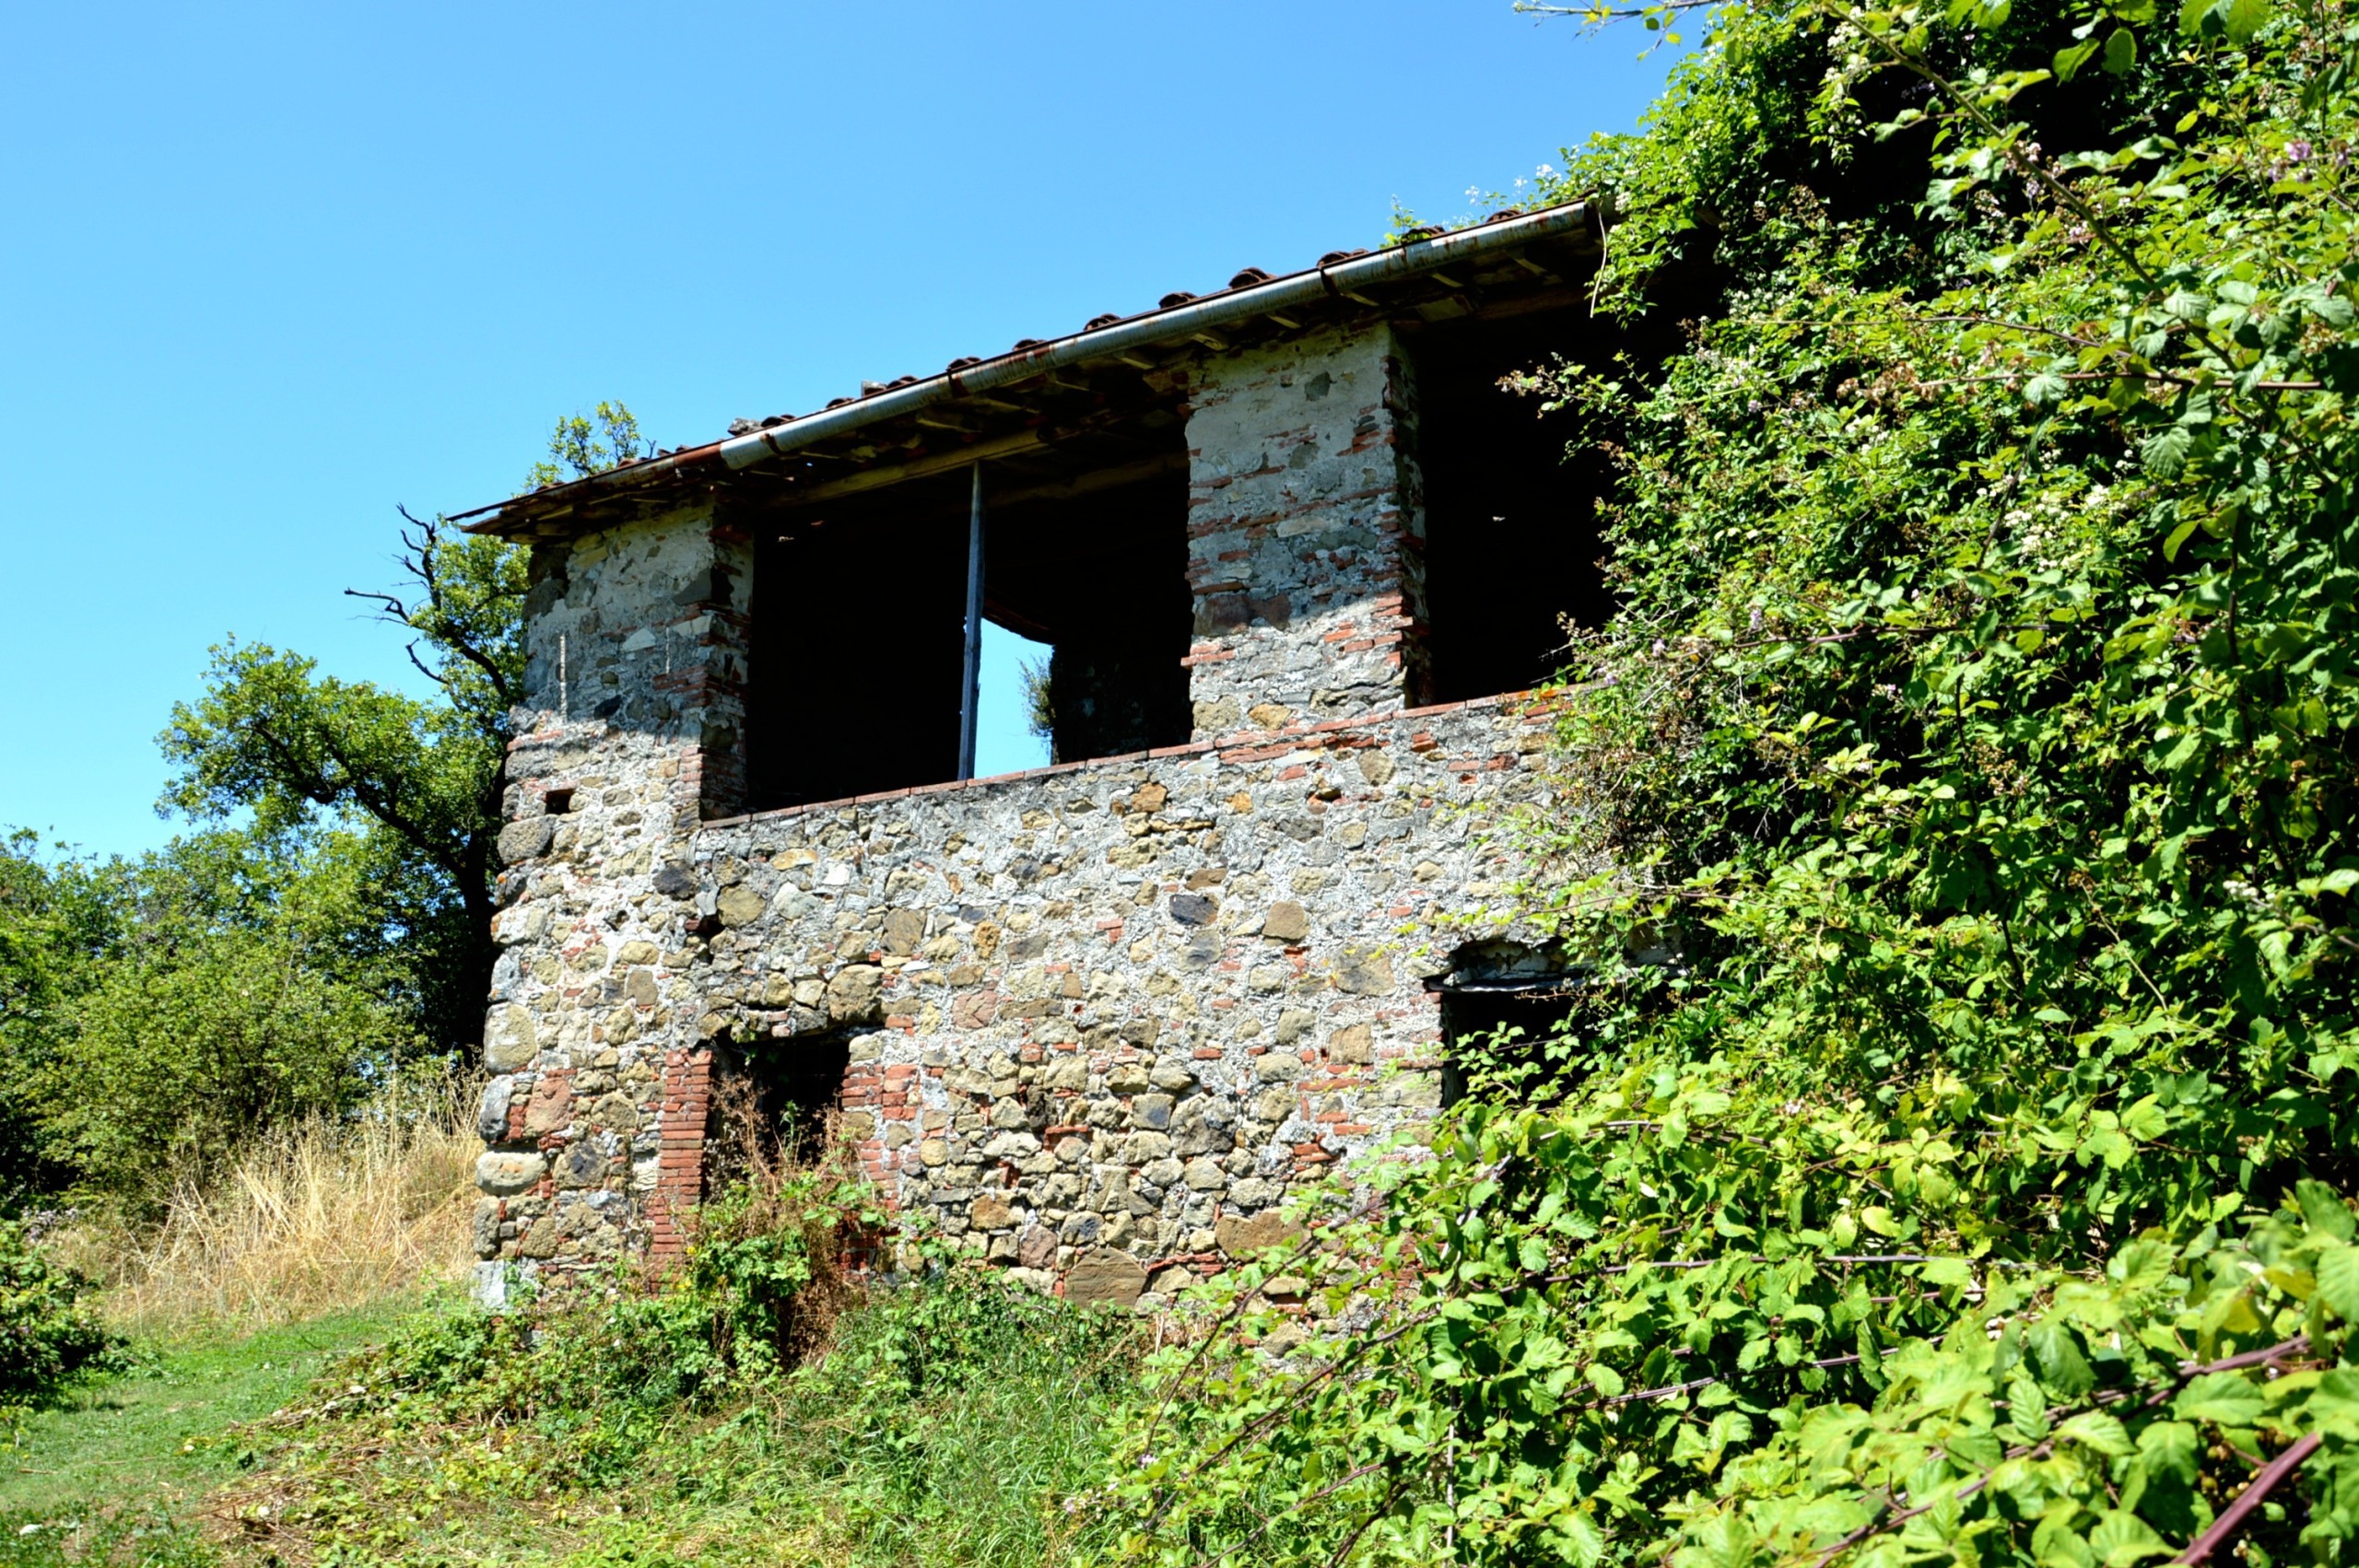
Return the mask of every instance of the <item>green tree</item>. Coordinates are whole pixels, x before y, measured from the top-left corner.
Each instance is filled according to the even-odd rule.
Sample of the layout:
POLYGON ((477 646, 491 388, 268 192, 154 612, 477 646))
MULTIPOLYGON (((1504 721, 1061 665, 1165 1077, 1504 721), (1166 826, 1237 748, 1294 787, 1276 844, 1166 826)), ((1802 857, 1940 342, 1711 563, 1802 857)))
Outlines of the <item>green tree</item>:
POLYGON ((601 401, 590 415, 573 415, 558 421, 549 440, 547 457, 529 470, 525 489, 545 488, 655 455, 654 444, 641 437, 636 416, 620 402, 601 401))
MULTIPOLYGON (((164 802, 200 820, 225 820, 247 811, 266 833, 298 832, 322 821, 364 824, 377 838, 373 852, 404 899, 390 916, 410 961, 421 1026, 446 1049, 476 1042, 496 951, 489 934, 512 710, 522 696, 524 553, 503 541, 453 531, 441 517, 424 521, 405 511, 401 563, 408 586, 397 593, 357 593, 410 633, 409 658, 436 689, 429 698, 321 673, 314 660, 272 647, 231 642, 215 649, 202 697, 177 706, 159 743, 179 770, 164 802)), ((620 404, 600 403, 593 417, 560 420, 531 484, 579 477, 646 454, 632 415, 620 404)))
POLYGON ((40 1084, 71 1040, 71 1006, 96 979, 90 955, 102 947, 116 918, 86 865, 66 856, 42 853, 36 835, 19 830, 0 840, 0 1206, 14 1208, 32 1194, 56 1189, 70 1175, 43 1149, 40 1084))
POLYGON ((146 1205, 161 1201, 178 1177, 207 1176, 258 1130, 311 1114, 341 1112, 390 1082, 402 1058, 420 1051, 403 989, 407 965, 386 932, 386 909, 366 836, 329 831, 300 839, 248 830, 194 835, 137 860, 78 869, 109 910, 96 942, 68 955, 82 971, 61 1038, 33 1079, 44 1157, 83 1192, 146 1205))

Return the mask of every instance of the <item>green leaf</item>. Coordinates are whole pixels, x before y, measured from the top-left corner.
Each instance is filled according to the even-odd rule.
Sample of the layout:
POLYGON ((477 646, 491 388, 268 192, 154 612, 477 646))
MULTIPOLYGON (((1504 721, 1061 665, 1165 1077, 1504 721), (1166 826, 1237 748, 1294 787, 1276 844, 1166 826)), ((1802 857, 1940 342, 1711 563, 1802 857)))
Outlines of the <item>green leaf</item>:
POLYGON ((2089 1546, 2106 1568, 2123 1568, 2152 1557, 2169 1556, 2173 1549, 2162 1539, 2152 1527, 2135 1515, 2117 1508, 2104 1511, 2097 1525, 2087 1537, 2089 1546))
POLYGON ((2306 1225, 2346 1244, 2353 1239, 2354 1219, 2351 1208, 2334 1189, 2322 1182, 2306 1178, 2295 1183, 2295 1197, 2306 1225))
POLYGON ((2053 58, 2053 68, 2060 81, 2070 82, 2101 46, 2098 41, 2092 39, 2058 51, 2053 58))
POLYGON ((2181 1421, 2157 1421, 2150 1423, 2138 1433, 2137 1445, 2150 1473, 2166 1473, 2186 1481, 2193 1481, 2198 1474, 2199 1435, 2196 1426, 2181 1421))
POLYGON ((2315 1270, 2318 1298, 2330 1310, 2346 1322, 2359 1323, 2359 1248, 2348 1245, 2330 1248, 2319 1255, 2315 1270))
POLYGON ((2070 1328, 2051 1318, 2034 1324, 2025 1338, 2044 1387, 2065 1399, 2076 1399, 2095 1386, 2095 1376, 2070 1328))
POLYGON ((2126 75, 2135 64, 2138 53, 2136 40, 2130 28, 2122 27, 2115 29, 2105 41, 2105 69, 2110 74, 2117 76, 2126 75))
POLYGON ((2209 1374, 2192 1380, 2173 1401, 2173 1413, 2185 1422, 2206 1422, 2226 1427, 2248 1427, 2257 1422, 2266 1407, 2260 1389, 2241 1374, 2228 1372, 2209 1374))
POLYGON ((2271 18, 2271 6, 2268 0, 2226 0, 2223 11, 2223 18, 2229 41, 2240 46, 2249 41, 2271 18))
POLYGON ((2127 1430, 2118 1418, 2101 1411, 2085 1411, 2070 1419, 2057 1429, 2057 1436, 2092 1448, 2109 1457, 2125 1457, 2134 1451, 2127 1430))

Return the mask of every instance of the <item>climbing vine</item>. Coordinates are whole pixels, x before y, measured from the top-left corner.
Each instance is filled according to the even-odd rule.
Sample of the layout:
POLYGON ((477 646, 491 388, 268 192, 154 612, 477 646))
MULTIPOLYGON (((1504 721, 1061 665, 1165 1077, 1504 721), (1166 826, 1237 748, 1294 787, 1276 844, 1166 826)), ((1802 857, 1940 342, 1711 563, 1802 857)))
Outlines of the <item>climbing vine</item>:
POLYGON ((1520 895, 1594 978, 1540 1081, 1500 1074, 1378 1193, 1320 1215, 1305 1244, 1233 1277, 1205 1332, 1168 1351, 1105 1493, 1136 1562, 1875 1563, 2345 1560, 2359 1525, 2359 1248, 2353 1248, 2359 836, 2359 545, 2354 130, 2359 130, 2359 31, 2334 0, 2108 0, 2025 17, 2000 0, 1865 6, 1759 0, 1719 10, 1643 135, 1583 148, 1553 191, 1613 214, 1598 308, 1691 318, 1687 347, 1661 364, 1539 364, 1518 381, 1616 467, 1612 563, 1625 607, 1567 670, 1554 806, 1520 824, 1532 872, 1520 895))

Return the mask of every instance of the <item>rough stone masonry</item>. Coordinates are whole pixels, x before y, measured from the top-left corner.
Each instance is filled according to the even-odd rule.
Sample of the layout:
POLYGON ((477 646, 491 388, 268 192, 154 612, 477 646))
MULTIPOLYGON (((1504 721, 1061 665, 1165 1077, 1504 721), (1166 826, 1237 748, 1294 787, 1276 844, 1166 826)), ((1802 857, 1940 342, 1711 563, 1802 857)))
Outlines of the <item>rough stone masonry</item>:
POLYGON ((1508 870, 1485 835, 1501 806, 1541 803, 1543 719, 1511 698, 1417 709, 1422 594, 1414 386, 1394 335, 1379 322, 1198 357, 1188 371, 1189 576, 1198 619, 1188 663, 1196 732, 1190 743, 995 778, 739 816, 754 549, 726 506, 701 501, 535 545, 529 612, 529 701, 513 746, 483 1109, 475 1240, 487 1269, 575 1267, 630 1253, 675 1257, 700 1188, 716 1082, 752 1059, 842 1060, 839 1101, 877 1188, 985 1261, 1072 1297, 1155 1305, 1184 1280, 1277 1239, 1288 1193, 1368 1159, 1402 1156, 1439 1103, 1437 977, 1464 942, 1520 933, 1481 923, 1508 870))

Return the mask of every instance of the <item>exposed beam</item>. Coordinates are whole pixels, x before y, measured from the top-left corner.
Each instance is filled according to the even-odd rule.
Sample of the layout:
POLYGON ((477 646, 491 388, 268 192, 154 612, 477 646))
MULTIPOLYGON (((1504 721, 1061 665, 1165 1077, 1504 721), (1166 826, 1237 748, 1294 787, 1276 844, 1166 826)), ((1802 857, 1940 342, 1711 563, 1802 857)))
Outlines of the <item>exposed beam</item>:
POLYGON ((1003 600, 990 593, 987 588, 983 603, 984 618, 1034 642, 1053 643, 1054 637, 1050 627, 1012 608, 1003 600))
POLYGON ((1090 469, 1072 478, 1003 489, 994 489, 992 501, 995 511, 1024 502, 1066 500, 1173 474, 1186 473, 1189 460, 1184 451, 1159 454, 1121 464, 1090 469))
POLYGON ((902 463, 868 469, 802 489, 780 497, 781 504, 795 507, 819 504, 910 481, 955 471, 975 463, 1047 446, 1048 432, 1028 428, 1014 434, 915 459, 902 463))

